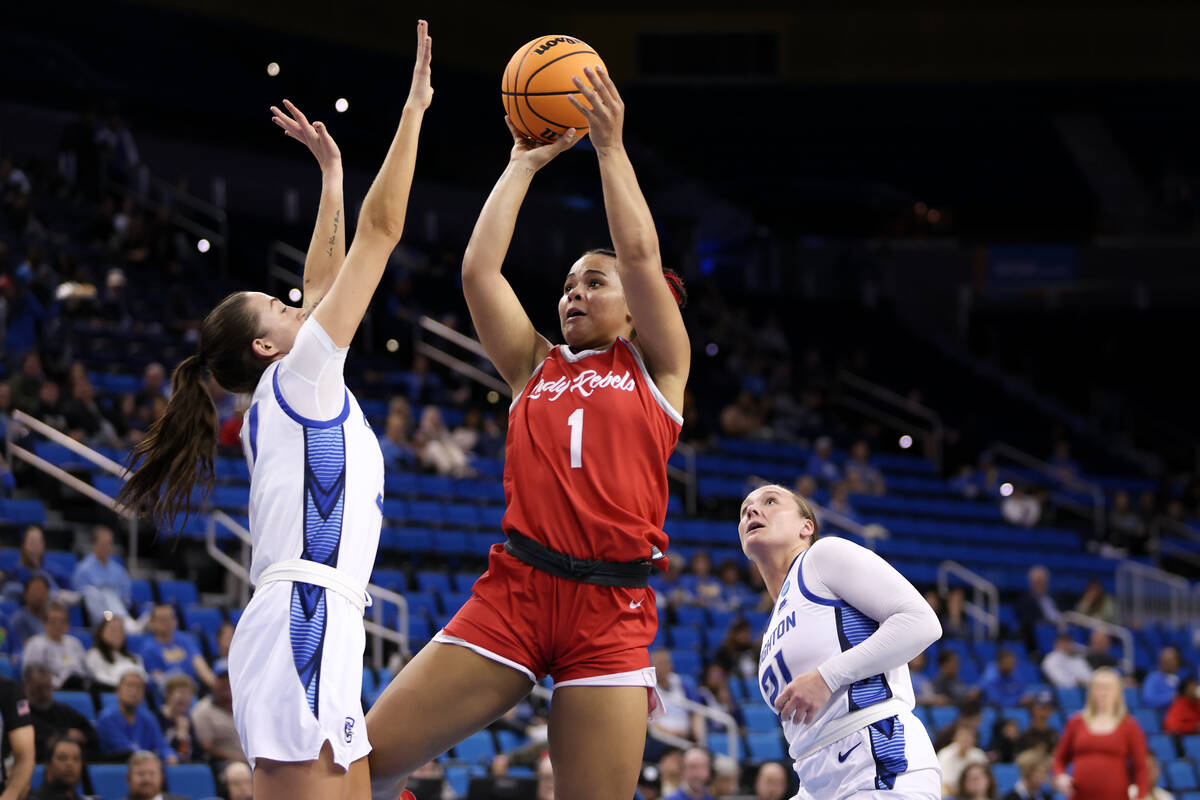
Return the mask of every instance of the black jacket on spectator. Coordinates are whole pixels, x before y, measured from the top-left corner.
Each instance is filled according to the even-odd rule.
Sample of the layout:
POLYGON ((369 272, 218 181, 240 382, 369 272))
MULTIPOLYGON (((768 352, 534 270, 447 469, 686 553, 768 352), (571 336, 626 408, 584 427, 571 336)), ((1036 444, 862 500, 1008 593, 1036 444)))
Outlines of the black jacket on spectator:
POLYGON ((62 703, 55 701, 43 709, 31 707, 31 712, 35 735, 35 749, 37 763, 45 764, 47 757, 46 747, 52 737, 73 728, 81 730, 85 734, 84 756, 86 760, 91 760, 99 754, 99 738, 92 724, 81 714, 73 708, 62 703))
POLYGON ((39 787, 31 791, 27 797, 27 800, 82 800, 91 796, 78 794, 73 787, 65 789, 53 786, 44 781, 39 787))

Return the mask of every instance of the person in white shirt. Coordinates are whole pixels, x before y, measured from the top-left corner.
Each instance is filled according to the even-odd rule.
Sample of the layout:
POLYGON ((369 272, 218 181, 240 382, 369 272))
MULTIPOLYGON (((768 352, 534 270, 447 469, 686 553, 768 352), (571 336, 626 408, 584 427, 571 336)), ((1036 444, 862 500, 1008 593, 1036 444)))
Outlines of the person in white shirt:
POLYGON ((1046 655, 1041 664, 1042 672, 1050 683, 1058 688, 1087 687, 1091 681, 1092 669, 1084 656, 1076 651, 1074 639, 1064 631, 1056 637, 1054 649, 1046 655))
POLYGON ((66 605, 58 601, 52 601, 48 607, 44 633, 36 635, 27 640, 22 655, 22 661, 26 664, 37 663, 45 665, 51 671, 53 687, 57 689, 84 689, 90 677, 86 664, 86 655, 81 642, 69 633, 69 611, 66 605))
POLYGON ((956 728, 953 742, 936 754, 942 773, 943 791, 946 796, 954 796, 957 791, 962 773, 969 764, 988 764, 987 755, 976 746, 977 734, 973 726, 963 723, 956 728))
POLYGON ((124 619, 118 616, 112 616, 101 621, 93 631, 93 647, 86 652, 85 662, 94 682, 115 690, 123 673, 129 669, 135 669, 145 675, 140 655, 131 652, 127 646, 124 619))

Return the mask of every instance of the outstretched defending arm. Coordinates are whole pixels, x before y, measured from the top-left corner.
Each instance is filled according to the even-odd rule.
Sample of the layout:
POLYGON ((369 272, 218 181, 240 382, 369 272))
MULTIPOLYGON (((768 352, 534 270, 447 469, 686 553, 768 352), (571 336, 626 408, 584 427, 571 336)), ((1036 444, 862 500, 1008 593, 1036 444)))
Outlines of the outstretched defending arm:
POLYGON ((340 151, 324 123, 318 121, 311 124, 301 110, 288 100, 283 99, 287 113, 271 105, 272 119, 288 136, 302 142, 318 161, 322 176, 322 188, 316 222, 305 259, 303 282, 303 307, 306 314, 310 314, 329 289, 341 268, 345 258, 345 227, 343 193, 343 171, 340 151))
POLYGON ((432 40, 428 34, 428 24, 423 20, 418 23, 416 60, 410 92, 398 128, 382 166, 364 200, 353 241, 342 268, 335 277, 323 303, 312 314, 337 347, 349 345, 368 306, 385 268, 389 255, 399 241, 404 225, 409 194, 414 173, 419 133, 424 113, 430 104, 433 92, 430 81, 432 40))

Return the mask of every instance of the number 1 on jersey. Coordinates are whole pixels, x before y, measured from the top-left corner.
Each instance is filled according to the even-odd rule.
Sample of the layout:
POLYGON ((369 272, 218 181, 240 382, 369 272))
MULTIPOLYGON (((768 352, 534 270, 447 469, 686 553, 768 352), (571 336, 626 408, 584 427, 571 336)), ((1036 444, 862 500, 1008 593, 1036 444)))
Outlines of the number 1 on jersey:
POLYGON ((570 448, 570 464, 571 468, 581 468, 582 464, 582 435, 584 408, 577 408, 568 418, 568 425, 571 429, 570 448))

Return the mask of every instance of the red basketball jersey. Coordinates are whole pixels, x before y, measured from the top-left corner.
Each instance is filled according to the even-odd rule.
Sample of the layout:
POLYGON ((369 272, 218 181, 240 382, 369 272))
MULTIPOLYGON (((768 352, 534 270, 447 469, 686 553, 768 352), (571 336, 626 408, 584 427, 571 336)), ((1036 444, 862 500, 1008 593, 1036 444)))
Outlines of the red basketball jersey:
POLYGON ((566 346, 555 346, 534 373, 510 409, 504 482, 507 505, 502 528, 517 531, 557 551, 582 559, 625 562, 656 558, 655 564, 666 568, 667 535, 662 530, 668 503, 667 461, 676 444, 683 419, 667 402, 654 384, 637 350, 622 338, 604 350, 589 350, 574 354, 566 346))

